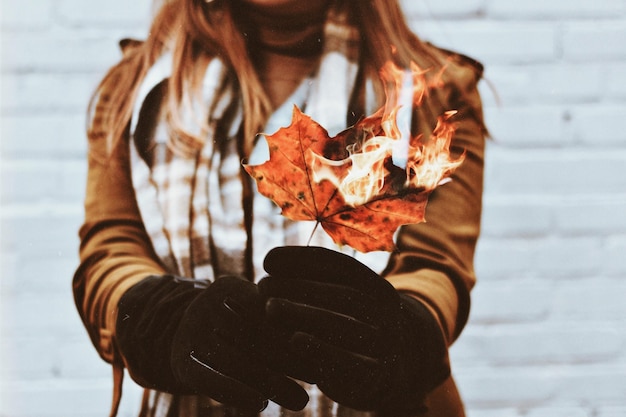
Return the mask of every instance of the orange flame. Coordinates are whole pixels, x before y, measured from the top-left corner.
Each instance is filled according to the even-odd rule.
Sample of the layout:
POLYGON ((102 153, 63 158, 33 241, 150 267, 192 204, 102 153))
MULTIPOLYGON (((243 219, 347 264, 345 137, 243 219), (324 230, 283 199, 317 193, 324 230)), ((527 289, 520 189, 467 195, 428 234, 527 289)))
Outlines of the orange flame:
POLYGON ((419 147, 412 149, 412 156, 408 161, 406 169, 407 175, 407 186, 415 188, 423 188, 428 191, 434 190, 438 186, 445 182, 449 181, 449 175, 464 161, 464 155, 455 160, 452 159, 450 153, 450 144, 455 131, 454 126, 448 121, 458 112, 453 110, 445 113, 438 118, 437 124, 428 143, 419 147))
POLYGON ((329 180, 336 186, 347 204, 355 207, 365 204, 378 196, 384 188, 385 180, 390 173, 385 164, 391 159, 395 165, 405 169, 406 175, 405 187, 427 191, 431 191, 444 182, 447 177, 463 162, 463 156, 455 161, 451 157, 449 148, 455 129, 450 120, 457 111, 449 111, 440 116, 429 140, 425 144, 421 142, 422 137, 411 137, 410 124, 413 107, 421 105, 431 89, 440 87, 443 70, 434 80, 428 80, 425 74, 429 72, 412 63, 409 71, 402 69, 389 61, 381 70, 380 75, 385 87, 386 103, 375 115, 381 115, 381 127, 383 134, 366 139, 362 144, 355 144, 348 147, 349 157, 340 161, 333 161, 318 155, 313 155, 312 168, 315 181, 329 180), (350 166, 348 173, 342 176, 337 174, 346 163, 350 166))

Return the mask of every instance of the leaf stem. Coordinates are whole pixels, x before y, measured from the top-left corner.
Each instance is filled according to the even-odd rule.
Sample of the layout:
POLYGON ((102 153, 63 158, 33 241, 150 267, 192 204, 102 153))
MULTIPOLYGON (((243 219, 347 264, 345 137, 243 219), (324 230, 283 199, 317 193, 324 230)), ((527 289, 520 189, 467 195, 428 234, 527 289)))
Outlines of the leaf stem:
POLYGON ((313 229, 307 242, 307 247, 311 246, 311 242, 315 233, 317 229, 320 224, 320 222, 321 221, 317 220, 315 225, 313 229))

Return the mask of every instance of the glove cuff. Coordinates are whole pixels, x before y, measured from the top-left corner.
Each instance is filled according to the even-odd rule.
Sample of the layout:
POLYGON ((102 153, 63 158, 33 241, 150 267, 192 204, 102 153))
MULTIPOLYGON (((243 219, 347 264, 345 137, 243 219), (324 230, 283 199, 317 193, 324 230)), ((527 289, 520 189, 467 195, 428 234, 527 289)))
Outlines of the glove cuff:
POLYGON ((450 374, 450 368, 447 347, 441 327, 436 319, 425 305, 413 297, 405 294, 400 294, 401 304, 401 309, 409 323, 406 341, 407 346, 415 355, 416 374, 423 383, 424 388, 428 393, 446 380, 450 374))
POLYGON ((172 341, 181 321, 183 314, 191 303, 203 290, 195 287, 191 282, 186 282, 171 275, 150 276, 139 282, 124 293, 118 304, 118 314, 116 324, 116 341, 130 375, 141 386, 175 394, 184 394, 185 389, 177 384, 170 365, 172 341))
POLYGON ((426 306, 411 296, 400 293, 400 315, 403 322, 399 324, 401 342, 396 363, 398 379, 391 384, 390 391, 383 402, 383 406, 379 413, 380 417, 392 416, 399 417, 412 415, 425 411, 424 401, 427 394, 446 380, 450 374, 450 368, 447 347, 442 331, 438 323, 426 306))

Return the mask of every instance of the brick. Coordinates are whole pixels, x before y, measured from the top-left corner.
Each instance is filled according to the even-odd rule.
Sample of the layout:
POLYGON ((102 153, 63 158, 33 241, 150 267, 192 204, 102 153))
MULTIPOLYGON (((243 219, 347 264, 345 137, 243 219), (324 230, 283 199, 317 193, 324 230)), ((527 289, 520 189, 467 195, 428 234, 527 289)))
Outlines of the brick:
POLYGON ((535 251, 533 262, 533 271, 546 277, 571 279, 577 277, 585 277, 593 274, 600 270, 604 262, 608 260, 605 252, 603 251, 598 237, 586 238, 585 237, 577 238, 572 237, 564 239, 549 239, 539 244, 535 251))
POLYGON ((3 233, 10 237, 10 242, 2 242, 12 250, 22 254, 26 261, 29 255, 38 259, 63 260, 76 255, 79 243, 78 238, 78 230, 82 222, 82 216, 69 217, 23 218, 3 219, 3 233))
POLYGON ((563 239, 550 238, 546 239, 484 239, 479 242, 475 263, 476 272, 479 279, 493 280, 498 279, 518 279, 524 277, 541 277, 545 279, 553 279, 581 277, 589 276, 598 272, 609 259, 609 255, 603 250, 597 238, 575 238, 563 239))
POLYGON ((601 60, 605 61, 616 60, 622 60, 626 58, 626 27, 626 23, 622 22, 615 22, 607 21, 600 25, 596 23, 576 23, 566 24, 564 28, 563 39, 563 58, 569 61, 582 61, 601 60))
POLYGON ((57 345, 55 360, 55 365, 58 377, 66 379, 93 379, 106 378, 111 376, 111 366, 100 358, 85 331, 83 337, 76 337, 66 338, 56 341, 57 345))
POLYGON ((482 13, 485 7, 486 0, 453 0, 445 2, 421 2, 410 0, 402 0, 401 4, 406 16, 410 20, 417 20, 431 18, 469 17, 476 16, 482 13))
POLYGON ((43 159, 39 160, 31 159, 32 160, 4 161, 1 168, 2 176, 2 197, 4 201, 16 203, 26 202, 35 203, 42 201, 55 201, 67 203, 81 204, 85 190, 87 165, 85 161, 67 160, 59 162, 43 159))
POLYGON ((86 128, 86 111, 46 114, 19 114, 0 117, 0 123, 4 137, 11 139, 0 141, 0 151, 5 159, 11 159, 31 157, 68 157, 84 158, 87 149, 86 128))
POLYGON ((486 9, 488 17, 515 19, 573 19, 611 18, 624 12, 624 2, 620 0, 602 0, 591 2, 584 0, 552 0, 548 2, 541 0, 529 0, 521 2, 514 2, 506 0, 490 0, 486 9))
POLYGON ((560 103, 587 102, 591 100, 596 100, 603 95, 603 74, 605 70, 603 66, 593 63, 583 63, 571 64, 560 62, 558 64, 544 65, 538 65, 525 69, 530 78, 529 91, 530 99, 541 102, 560 103))
POLYGON ((60 181, 58 172, 60 167, 55 166, 49 163, 33 164, 26 165, 18 164, 7 161, 4 161, 0 168, 2 184, 1 191, 1 197, 4 202, 18 201, 21 199, 27 199, 38 198, 59 189, 60 181))
POLYGON ((553 398, 557 389, 555 380, 550 375, 554 372, 546 367, 537 367, 527 366, 523 368, 498 368, 496 373, 492 369, 481 367, 468 367, 456 370, 455 378, 458 382, 460 392, 465 402, 469 408, 478 408, 505 407, 512 404, 522 407, 526 405, 545 402, 553 398))
POLYGON ((518 277, 527 275, 531 270, 528 265, 532 265, 532 260, 534 252, 530 243, 524 240, 508 239, 481 239, 478 244, 475 259, 475 266, 476 274, 479 280, 509 279, 512 277, 518 277))
POLYGON ((469 417, 519 417, 523 416, 516 410, 511 408, 497 408, 493 409, 475 408, 470 408, 466 410, 466 416, 469 417))
POLYGON ((571 109, 572 123, 572 129, 578 142, 582 144, 591 145, 595 147, 602 146, 615 146, 626 147, 626 138, 623 123, 623 117, 626 113, 626 104, 617 104, 608 103, 604 104, 595 104, 583 106, 576 106, 571 109))
POLYGON ((606 72, 605 79, 606 80, 604 90, 606 97, 613 98, 622 99, 626 98, 626 83, 622 82, 626 77, 626 63, 613 63, 605 68, 606 72))
POLYGON ((8 345, 4 342, 2 362, 0 360, 0 375, 5 381, 26 380, 41 380, 55 378, 88 378, 92 379, 109 377, 111 373, 110 366, 100 359, 90 342, 86 332, 80 337, 63 337, 52 334, 44 334, 14 337, 8 345), (45 356, 41 353, 44 346, 46 351, 45 356))
POLYGON ((0 13, 0 25, 4 31, 15 30, 23 31, 42 30, 50 27, 52 23, 53 0, 23 0, 21 1, 7 1, 2 3, 2 13, 0 13))
MULTIPOLYGON (((493 107, 498 108, 502 105, 502 90, 495 85, 492 81, 491 77, 487 74, 486 79, 481 80, 478 84, 478 92, 479 92, 483 107, 483 110, 493 107)), ((513 80, 507 80, 508 82, 513 83, 519 81, 515 79, 515 75, 512 75, 513 80)), ((511 95, 506 97, 508 98, 515 95, 515 93, 511 93, 511 95)))
POLYGON ((71 277, 59 277, 51 274, 50 279, 66 280, 69 290, 64 294, 57 294, 53 296, 47 296, 43 294, 28 294, 10 295, 4 294, 0 295, 3 315, 0 329, 4 340, 16 340, 13 338, 35 338, 44 335, 56 335, 56 337, 84 337, 85 331, 76 309, 71 291, 71 277))
MULTIPOLYGON (((493 85, 501 100, 501 104, 491 104, 504 109, 511 108, 517 109, 523 105, 530 106, 537 104, 558 104, 578 102, 587 102, 598 99, 605 95, 606 91, 604 84, 606 68, 598 64, 590 63, 569 64, 563 63, 540 64, 527 66, 511 65, 494 65, 490 63, 486 68, 485 76, 493 85)), ((487 87, 481 90, 483 99, 491 100, 491 93, 487 87)))
POLYGON ((486 166, 486 194, 491 195, 525 195, 538 201, 559 196, 582 194, 588 198, 607 194, 622 193, 626 188, 626 176, 617 174, 623 171, 623 162, 626 157, 626 150, 609 151, 595 150, 593 152, 573 150, 506 150, 500 147, 492 146, 490 150, 490 159, 486 166))
POLYGON ((621 326, 620 318, 626 317, 626 303, 624 303, 624 294, 626 294, 626 282, 620 277, 614 278, 593 277, 585 279, 571 280, 559 285, 551 291, 552 305, 551 318, 559 321, 572 320, 583 326, 599 321, 605 322, 606 325, 621 326))
POLYGON ((454 373, 459 383, 461 393, 470 408, 503 406, 501 404, 514 404, 524 409, 535 407, 539 409, 544 408, 547 403, 566 404, 587 404, 590 409, 598 405, 622 403, 626 391, 626 373, 623 366, 602 366, 579 365, 570 367, 543 366, 539 367, 527 366, 521 368, 499 367, 497 373, 491 373, 483 368, 464 368, 454 373))
POLYGON ((415 21, 411 28, 425 39, 433 41, 440 46, 459 51, 481 61, 491 64, 524 64, 552 62, 558 55, 557 41, 557 30, 553 25, 541 23, 521 24, 514 22, 472 21, 451 21, 447 22, 415 21))
MULTIPOLYGON (((105 379, 78 379, 74 380, 52 379, 37 381, 26 381, 6 383, 2 381, 0 392, 2 403, 2 412, 11 417, 100 417, 110 409, 110 402, 112 390, 111 378, 105 379)), ((124 392, 118 417, 136 417, 141 399, 141 391, 126 377, 124 387, 124 392)))
POLYGON ((606 260, 601 271, 612 276, 619 276, 623 277, 626 272, 626 255, 626 237, 622 236, 617 236, 608 238, 604 249, 606 253, 606 260))
POLYGON ((0 362, 0 375, 3 381, 33 381, 51 379, 73 380, 77 379, 104 380, 111 376, 111 366, 102 360, 97 353, 85 331, 80 334, 73 335, 48 333, 34 333, 30 335, 22 335, 14 336, 9 343, 3 343, 3 355, 0 362), (42 346, 46 346, 46 355, 41 354, 42 346))
POLYGON ((106 380, 90 381, 78 381, 73 383, 53 379, 35 382, 29 381, 19 384, 15 382, 2 387, 3 401, 3 412, 15 417, 32 417, 39 416, 43 417, 80 416, 96 416, 95 411, 99 409, 101 416, 103 411, 110 408, 109 400, 110 396, 110 382, 106 380), (63 404, 72 404, 69 407, 63 404), (37 401, 32 400, 37 397, 37 401))
POLYGON ((555 286, 547 280, 518 280, 512 279, 501 282, 488 281, 484 282, 479 281, 472 293, 472 306, 470 320, 474 324, 516 323, 531 322, 540 320, 549 314, 553 295, 551 289, 555 286))
POLYGON ((558 390, 556 395, 559 400, 566 401, 573 401, 587 403, 591 405, 618 404, 622 404, 626 395, 626 366, 623 362, 599 366, 591 365, 580 365, 566 369, 561 370, 559 377, 558 390))
POLYGON ((597 417, 622 417, 626 415, 626 406, 601 406, 597 412, 597 417))
POLYGON ((583 326, 571 325, 568 321, 560 323, 553 322, 549 323, 502 325, 495 325, 479 328, 475 327, 463 333, 463 352, 458 352, 461 357, 465 356, 466 362, 471 357, 482 357, 485 364, 493 366, 556 364, 567 365, 582 363, 606 363, 619 360, 626 341, 625 337, 616 327, 605 325, 583 326))
POLYGON ((9 58, 2 63, 2 71, 48 71, 73 73, 90 71, 103 73, 104 70, 120 60, 121 54, 118 44, 119 39, 130 36, 122 30, 104 35, 85 31, 64 32, 44 35, 40 33, 28 32, 15 32, 4 35, 5 48, 4 54, 9 58))
POLYGON ((151 15, 151 6, 152 2, 149 0, 140 0, 129 2, 122 0, 112 0, 106 3, 94 3, 77 0, 62 0, 58 2, 57 11, 58 21, 75 26, 100 25, 106 25, 106 27, 117 26, 122 26, 134 24, 140 24, 147 28, 148 23, 151 15))
POLYGON ((525 417, 591 417, 592 415, 590 411, 577 407, 556 406, 552 407, 542 407, 530 410, 529 412, 525 414, 525 417))
POLYGON ((4 100, 0 103, 3 115, 10 114, 31 112, 36 113, 49 112, 49 113, 85 111, 92 93, 103 74, 78 73, 74 74, 54 73, 30 73, 2 74, 3 90, 3 97, 10 97, 10 100, 4 100))
POLYGON ((564 118, 564 109, 556 106, 539 106, 535 104, 531 106, 492 108, 485 109, 485 119, 491 135, 498 145, 504 146, 531 147, 535 148, 556 145, 564 143, 566 139, 563 134, 564 118))
POLYGON ((576 200, 559 204, 554 209, 556 213, 555 220, 555 230, 568 234, 585 234, 612 235, 626 232, 626 217, 622 215, 626 212, 626 196, 622 197, 611 197, 591 199, 582 198, 582 202, 576 200))
MULTIPOLYGON (((0 283, 0 292, 13 295, 17 294, 34 293, 53 295, 70 291, 70 281, 78 265, 78 247, 77 230, 68 230, 69 238, 65 239, 76 243, 76 253, 60 255, 56 254, 49 256, 39 256, 37 262, 29 262, 30 258, 30 254, 26 251, 22 251, 20 255, 14 255, 11 263, 13 264, 9 273, 3 273, 3 277, 0 283), (50 271, 54 271, 54 275, 64 278, 62 279, 50 279, 50 271)), ((3 257, 3 262, 7 261, 3 257)))
POLYGON ((554 209, 552 204, 548 202, 530 202, 523 199, 509 199, 487 198, 484 202, 482 216, 482 222, 481 235, 483 238, 488 237, 536 237, 548 235, 553 227, 554 209))
POLYGON ((81 209, 85 194, 87 174, 87 163, 84 159, 73 163, 69 163, 63 164, 63 168, 60 173, 60 184, 61 190, 60 192, 61 200, 67 202, 79 202, 81 209))
POLYGON ((18 268, 19 268, 18 263, 19 256, 16 252, 8 250, 10 245, 7 240, 6 234, 2 233, 2 229, 0 227, 0 240, 2 249, 0 252, 0 292, 9 291, 14 286, 18 268))

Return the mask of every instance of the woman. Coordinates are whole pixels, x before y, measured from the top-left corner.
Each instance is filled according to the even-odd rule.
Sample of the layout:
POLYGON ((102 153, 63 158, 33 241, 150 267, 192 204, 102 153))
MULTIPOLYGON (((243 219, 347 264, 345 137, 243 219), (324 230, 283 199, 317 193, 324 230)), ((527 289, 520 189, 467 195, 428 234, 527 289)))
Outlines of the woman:
POLYGON ((145 390, 140 416, 296 416, 463 416, 463 407, 450 373, 447 350, 465 326, 469 309, 469 293, 475 281, 472 260, 479 229, 485 132, 477 88, 482 70, 480 63, 422 42, 409 31, 396 0, 212 0, 169 0, 161 3, 146 42, 123 41, 124 58, 107 73, 94 96, 88 132, 90 146, 85 221, 81 229, 81 263, 74 277, 75 302, 100 357, 114 366, 113 416, 117 413, 124 367, 145 390), (432 193, 424 224, 404 226, 395 237, 398 250, 390 254, 380 275, 360 261, 333 250, 301 246, 301 224, 284 220, 269 200, 259 196, 242 167, 241 160, 262 161, 268 148, 259 132, 270 132, 289 124, 294 104, 334 134, 381 106, 385 96, 378 72, 388 60, 408 69, 412 61, 425 70, 427 82, 436 86, 413 111, 412 131, 429 137, 438 116, 451 109, 458 110, 451 152, 466 158, 449 183, 432 193))

